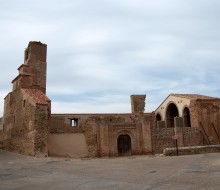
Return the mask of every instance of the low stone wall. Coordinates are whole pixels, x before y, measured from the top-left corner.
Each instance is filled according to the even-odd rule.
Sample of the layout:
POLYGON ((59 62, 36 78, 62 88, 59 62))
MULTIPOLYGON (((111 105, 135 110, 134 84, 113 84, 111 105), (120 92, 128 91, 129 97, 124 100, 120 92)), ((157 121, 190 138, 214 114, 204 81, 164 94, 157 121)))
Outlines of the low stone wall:
POLYGON ((154 154, 161 153, 162 153, 164 149, 168 147, 170 148, 175 146, 175 142, 172 139, 173 134, 174 136, 174 128, 164 128, 160 129, 156 128, 158 129, 152 129, 151 133, 152 145, 152 149, 154 154))
POLYGON ((195 128, 189 127, 191 128, 187 127, 184 127, 183 130, 183 142, 185 147, 197 146, 201 146, 205 145, 203 143, 203 139, 201 135, 200 130, 199 128, 195 128))
MULTIPOLYGON (((178 150, 178 155, 187 155, 198 154, 211 153, 220 152, 220 145, 209 145, 207 146, 200 146, 184 147, 179 147, 178 150)), ((163 152, 164 155, 167 156, 176 156, 177 154, 177 149, 175 148, 165 148, 163 152)))

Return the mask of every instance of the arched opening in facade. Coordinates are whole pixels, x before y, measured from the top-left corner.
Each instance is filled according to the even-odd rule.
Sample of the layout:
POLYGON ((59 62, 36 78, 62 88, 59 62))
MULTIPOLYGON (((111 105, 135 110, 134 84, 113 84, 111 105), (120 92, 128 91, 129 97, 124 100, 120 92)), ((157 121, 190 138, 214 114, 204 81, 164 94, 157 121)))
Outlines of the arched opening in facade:
POLYGON ((166 114, 166 122, 167 128, 173 128, 174 126, 174 118, 179 116, 178 109, 176 105, 174 103, 170 103, 167 109, 166 114))
POLYGON ((129 135, 120 135, 117 140, 118 154, 120 156, 130 156, 131 154, 131 139, 129 135))
POLYGON ((184 127, 191 127, 190 111, 189 110, 186 106, 183 111, 183 115, 184 127))
POLYGON ((156 116, 156 121, 161 121, 161 116, 162 115, 158 114, 156 116))
POLYGON ((161 115, 158 113, 156 116, 156 125, 158 128, 158 122, 161 121, 161 115))

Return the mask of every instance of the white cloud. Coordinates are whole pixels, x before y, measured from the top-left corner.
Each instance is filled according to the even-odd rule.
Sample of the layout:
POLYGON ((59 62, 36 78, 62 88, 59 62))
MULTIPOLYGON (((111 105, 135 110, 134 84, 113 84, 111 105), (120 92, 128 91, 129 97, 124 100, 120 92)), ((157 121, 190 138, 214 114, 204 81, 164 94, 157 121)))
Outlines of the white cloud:
POLYGON ((48 59, 47 94, 52 100, 53 112, 130 112, 130 102, 129 95, 134 94, 147 94, 147 111, 153 111, 170 92, 183 93, 198 93, 213 96, 219 96, 220 90, 219 86, 220 54, 220 27, 219 23, 220 13, 218 9, 220 1, 212 0, 157 0, 153 1, 147 0, 127 0, 85 1, 65 0, 61 1, 41 0, 33 2, 25 0, 14 0, 13 4, 7 1, 0 2, 0 16, 1 34, 0 61, 1 77, 0 86, 1 90, 0 97, 0 116, 3 112, 3 100, 5 96, 11 89, 11 82, 17 75, 17 69, 23 62, 23 52, 29 41, 36 40, 48 44, 48 59))

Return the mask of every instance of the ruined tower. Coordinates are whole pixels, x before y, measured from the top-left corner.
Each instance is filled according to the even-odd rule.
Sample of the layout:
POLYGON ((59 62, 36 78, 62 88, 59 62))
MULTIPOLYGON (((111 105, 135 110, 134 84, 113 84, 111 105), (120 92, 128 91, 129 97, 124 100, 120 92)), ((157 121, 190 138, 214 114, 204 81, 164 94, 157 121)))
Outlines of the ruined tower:
POLYGON ((31 41, 25 51, 24 60, 24 64, 23 64, 18 68, 19 74, 12 82, 13 84, 13 90, 15 90, 18 88, 29 88, 40 89, 45 95, 46 91, 46 69, 47 65, 46 60, 47 49, 47 45, 40 42, 32 41, 31 41))
POLYGON ((40 42, 30 41, 25 51, 24 62, 18 69, 19 72, 17 77, 12 81, 13 85, 12 91, 5 97, 4 102, 3 129, 3 145, 4 149, 8 150, 15 151, 25 154, 38 156, 42 155, 47 157, 47 146, 48 124, 51 112, 51 104, 50 100, 46 95, 46 61, 47 45, 40 42))

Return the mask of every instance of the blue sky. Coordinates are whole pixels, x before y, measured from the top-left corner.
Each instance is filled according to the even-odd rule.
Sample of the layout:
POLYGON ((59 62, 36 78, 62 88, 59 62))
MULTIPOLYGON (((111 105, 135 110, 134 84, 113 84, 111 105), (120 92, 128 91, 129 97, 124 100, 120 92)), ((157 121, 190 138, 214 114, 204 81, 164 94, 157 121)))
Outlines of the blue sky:
POLYGON ((52 101, 52 113, 82 113, 99 112, 103 113, 122 112, 130 112, 130 94, 147 94, 146 111, 154 111, 161 102, 171 93, 194 93, 220 97, 220 74, 220 0, 214 0, 101 0, 83 0, 79 1, 73 0, 40 0, 36 1, 26 0, 14 0, 12 1, 0 1, 0 23, 1 27, 0 38, 0 66, 1 72, 0 89, 0 117, 3 113, 4 98, 11 89, 11 82, 18 74, 17 69, 23 62, 23 53, 29 41, 40 41, 48 45, 47 95, 52 101))

